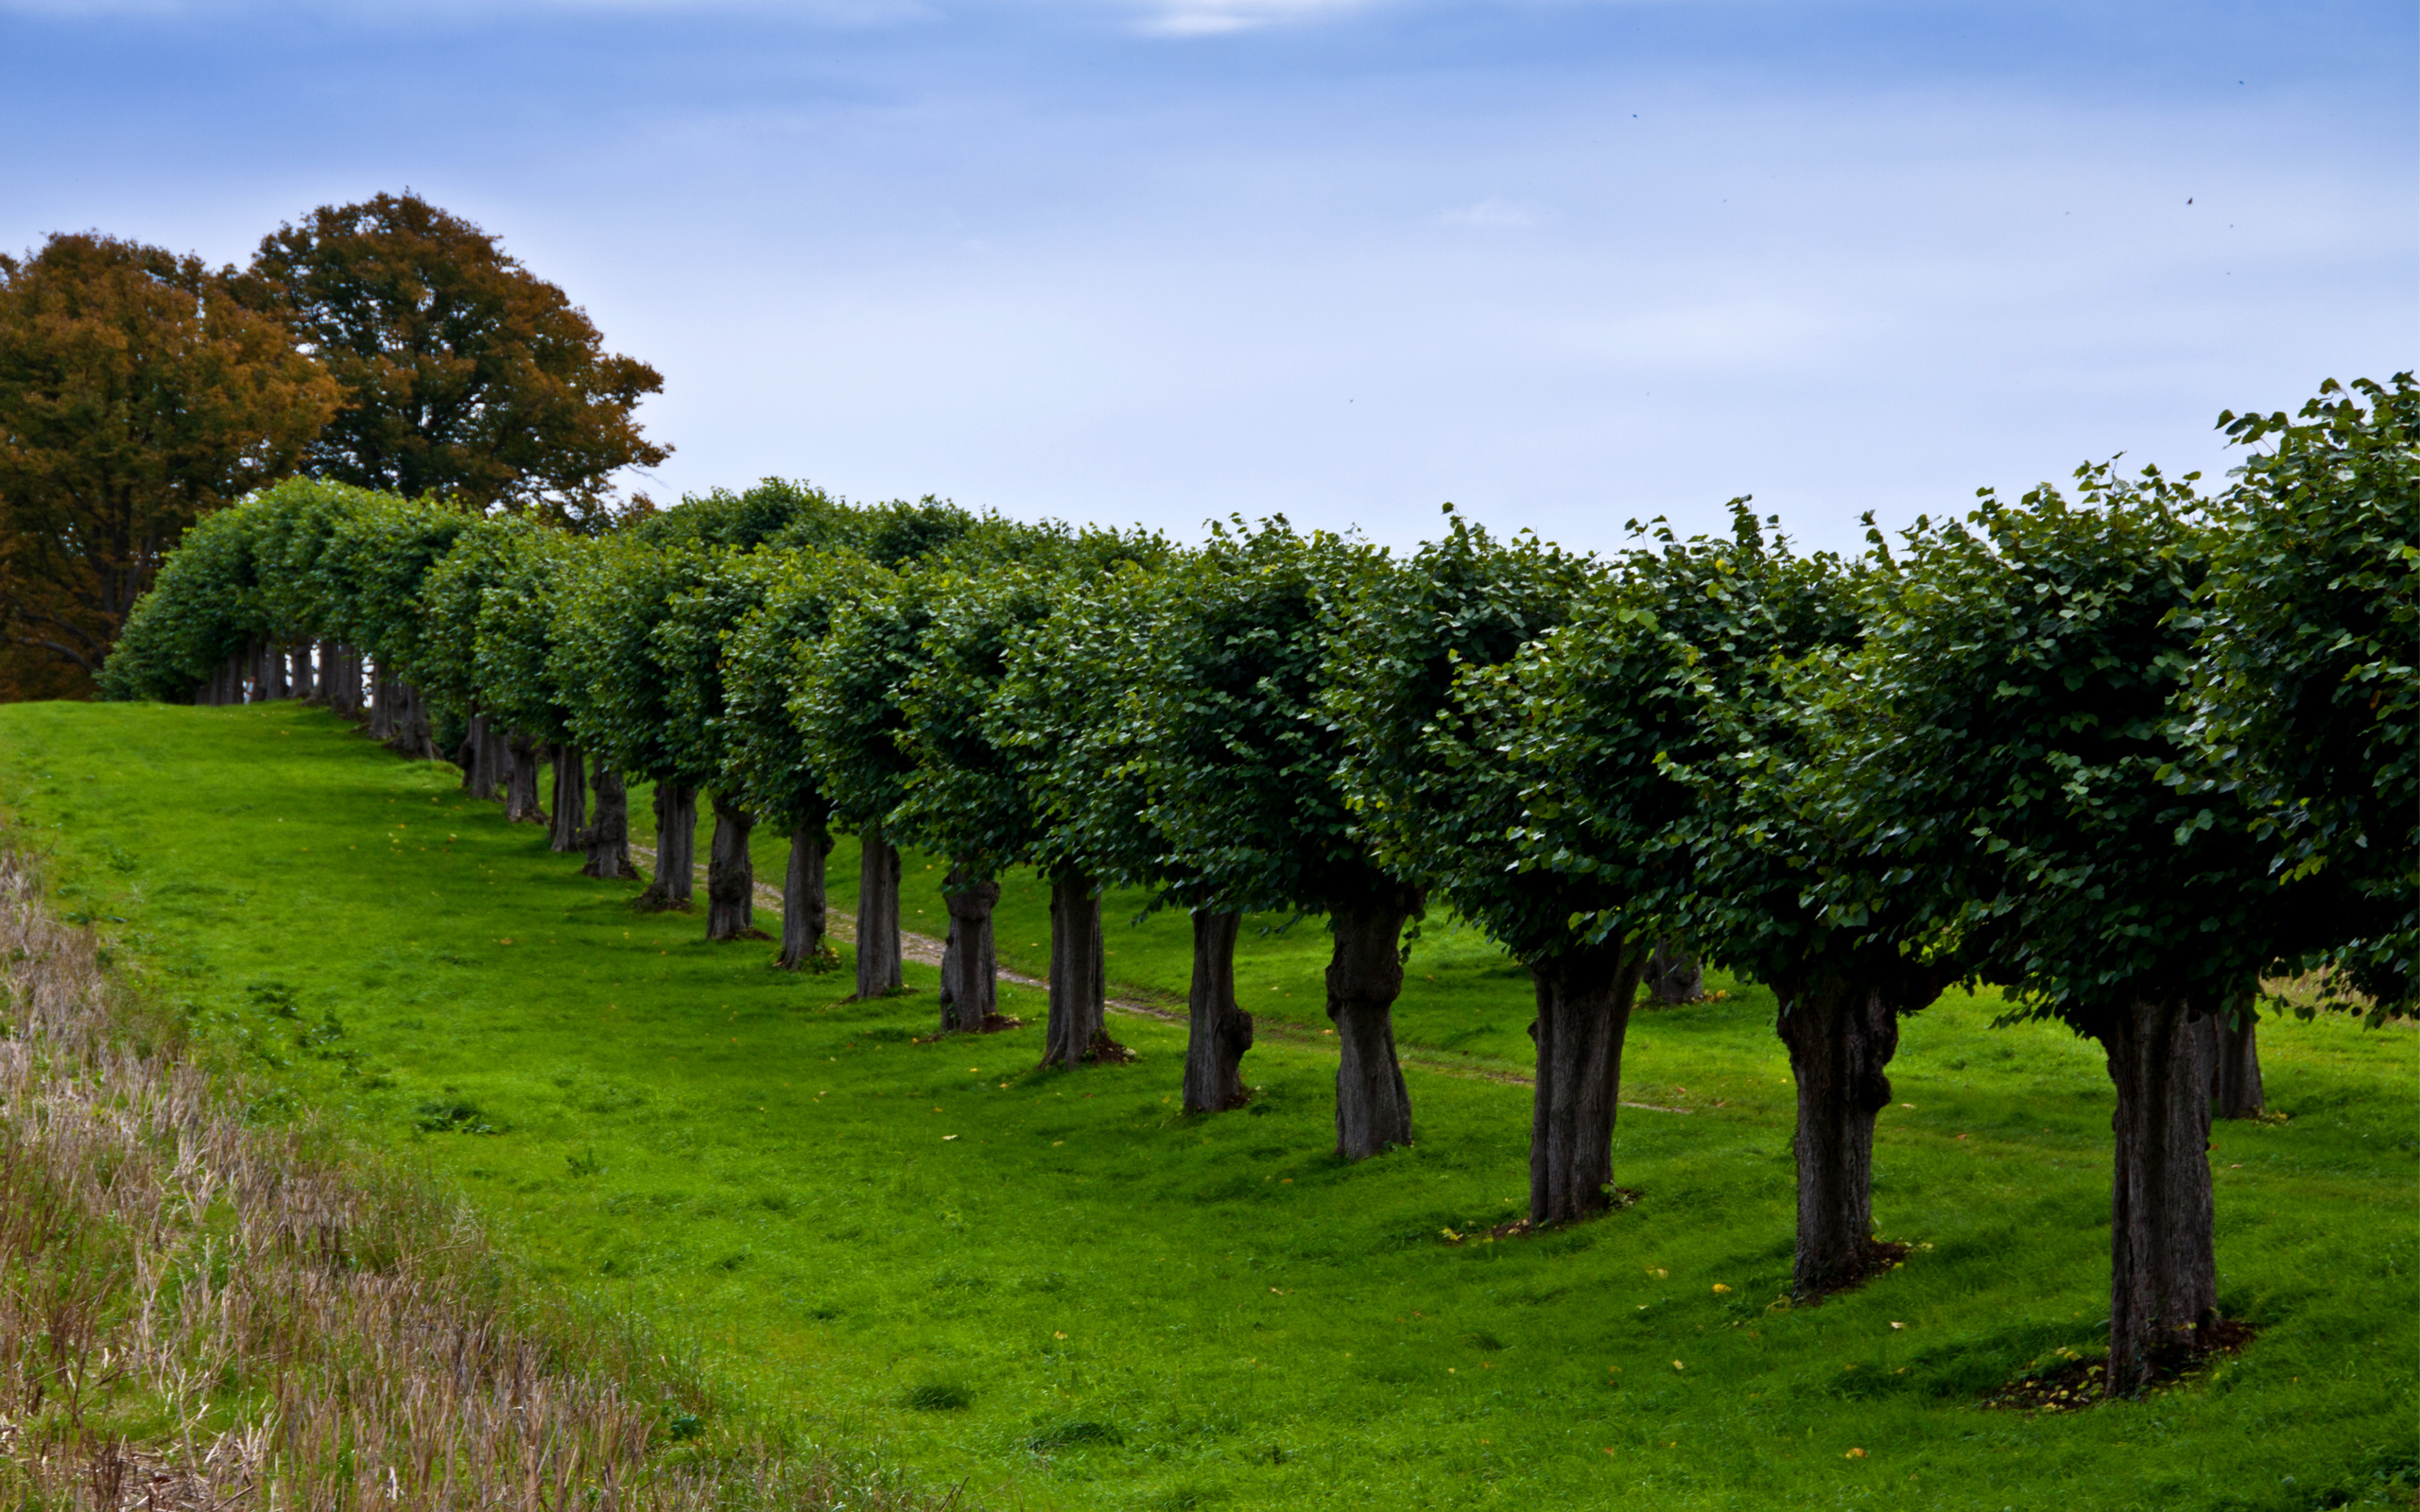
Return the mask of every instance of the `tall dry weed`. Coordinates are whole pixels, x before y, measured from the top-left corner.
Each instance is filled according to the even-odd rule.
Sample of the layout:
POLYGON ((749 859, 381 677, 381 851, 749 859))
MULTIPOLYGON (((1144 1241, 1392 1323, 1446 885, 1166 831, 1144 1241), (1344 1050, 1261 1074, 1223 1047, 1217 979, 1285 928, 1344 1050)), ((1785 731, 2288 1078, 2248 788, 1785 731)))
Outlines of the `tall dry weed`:
POLYGON ((244 1117, 241 1088, 199 1068, 167 1021, 147 1014, 96 959, 95 938, 50 918, 31 862, 0 840, 0 1506, 32 1508, 521 1509, 525 1512, 676 1512, 768 1507, 893 1509, 931 1505, 891 1477, 796 1449, 765 1433, 699 1426, 717 1414, 695 1378, 609 1323, 520 1297, 464 1208, 406 1178, 349 1169, 307 1128, 255 1126, 244 1117))

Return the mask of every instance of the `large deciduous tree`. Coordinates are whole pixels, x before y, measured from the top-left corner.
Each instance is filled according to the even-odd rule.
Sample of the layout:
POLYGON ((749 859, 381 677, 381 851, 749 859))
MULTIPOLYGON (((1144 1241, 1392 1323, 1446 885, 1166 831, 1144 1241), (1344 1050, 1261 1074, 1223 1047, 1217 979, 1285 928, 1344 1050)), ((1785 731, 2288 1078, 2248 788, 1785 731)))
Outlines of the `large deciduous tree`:
POLYGON ((149 586, 164 556, 197 519, 287 472, 337 407, 337 382, 294 347, 278 318, 245 307, 230 288, 230 270, 211 271, 196 258, 95 234, 60 234, 21 259, 0 256, 0 635, 76 671, 76 683, 96 673, 134 602, 149 586))
POLYGON ((1692 787, 1698 807, 1674 827, 1687 855, 1660 905, 1674 935, 1776 992, 1776 1029, 1788 1049, 1797 1090, 1795 1295, 1806 1299, 1860 1280, 1893 1257, 1873 1236, 1872 1154, 1876 1116, 1893 1098, 1888 1068, 1899 1041, 1899 1019, 1929 1005, 1957 974, 1952 940, 1918 932, 1880 873, 1848 876, 1860 863, 1854 831, 1839 815, 1824 753, 1841 744, 1832 724, 1851 702, 1838 659, 1858 638, 1856 578, 1818 558, 1793 584, 1810 613, 1815 649, 1801 660, 1745 663, 1708 691, 1713 730, 1686 763, 1668 760, 1667 768, 1692 787), (1852 901, 1828 909, 1814 895, 1819 878, 1852 901), (1828 599, 1832 624, 1820 623, 1828 599))
POLYGON ((710 941, 763 937, 753 922, 754 879, 750 842, 759 816, 731 774, 735 727, 728 707, 726 648, 731 634, 759 609, 785 561, 777 553, 721 551, 700 555, 692 580, 670 596, 663 619, 652 628, 650 647, 665 686, 664 747, 679 782, 710 790, 716 821, 709 855, 707 936, 710 941))
POLYGON ((1841 723, 1847 743, 1826 774, 1838 816, 1863 855, 1818 890, 1848 918, 1877 878, 1918 928, 1957 937, 1967 969, 2011 988, 2017 1013, 2061 1020, 2102 1045, 2115 1092, 2109 1382, 2121 1391, 2144 1385, 2167 1361, 2207 1342, 2219 1316, 2208 1138, 2215 1019, 2247 1013, 2261 973, 2300 950, 2327 902, 2321 887, 2277 885, 2252 829, 2256 813, 2241 786, 2173 781, 2199 762, 2172 702, 2194 669, 2192 610, 2207 572, 2209 539, 2188 479, 2124 479, 2100 465, 2081 470, 2077 502, 2046 486, 2014 508, 1990 496, 1963 523, 1918 523, 1868 615, 1868 642, 1846 664, 1858 704, 1841 723))
POLYGON ((931 618, 929 570, 912 570, 890 576, 869 563, 866 589, 835 610, 829 633, 791 696, 789 706, 810 765, 820 776, 836 818, 859 830, 860 879, 856 931, 856 995, 868 999, 897 991, 903 987, 900 938, 900 855, 889 818, 901 800, 912 762, 898 741, 907 725, 900 698, 925 656, 921 638, 931 618))
MULTIPOLYGON (((2295 414, 2221 416, 2234 441, 2256 448, 2217 507, 2211 569, 2198 617, 2200 665, 2188 706, 2206 765, 2246 794, 2280 880, 2331 879, 2342 898, 2322 952, 2340 976, 2334 1001, 2383 1018, 2410 1008, 2420 951, 2420 387, 2405 372, 2387 383, 2328 384, 2295 414)), ((2221 1111, 2242 1113, 2258 1108, 2257 1067, 2248 1022, 2221 1053, 2221 1111)))
POLYGON ((605 540, 583 554, 558 588, 553 608, 550 674, 561 692, 572 741, 617 773, 653 782, 655 875, 637 903, 641 908, 688 910, 694 898, 696 802, 700 774, 683 768, 670 747, 669 684, 653 638, 676 594, 697 584, 707 555, 695 547, 654 548, 642 541, 605 540))
POLYGON ((884 575, 851 553, 805 551, 772 557, 759 604, 742 619, 724 644, 722 676, 727 726, 722 783, 762 821, 778 825, 789 833, 780 966, 794 971, 823 958, 827 922, 825 863, 832 847, 832 808, 790 711, 790 701, 830 631, 835 609, 884 575))
POLYGON ((1150 795, 1145 816, 1165 840, 1193 907, 1219 915, 1275 908, 1326 916, 1333 938, 1325 1004, 1342 1052, 1337 1081, 1337 1154, 1358 1160, 1412 1140, 1411 1112, 1393 1041, 1392 1007, 1403 982, 1402 933, 1424 905, 1421 888, 1378 865, 1347 812, 1336 780, 1345 739, 1319 707, 1331 672, 1327 640, 1333 608, 1363 575, 1385 570, 1381 552, 1322 533, 1300 537, 1280 519, 1256 527, 1217 528, 1207 545, 1154 585, 1155 614, 1133 678, 1134 768, 1150 795))
POLYGON ((252 303, 284 318, 302 346, 341 385, 343 406, 310 445, 306 465, 320 475, 411 496, 434 490, 483 508, 531 507, 581 530, 602 527, 615 512, 612 478, 620 469, 659 464, 670 451, 645 438, 633 414, 640 401, 663 387, 657 371, 635 359, 604 352, 597 329, 559 287, 533 275, 482 229, 408 192, 320 209, 265 238, 243 284, 252 303))

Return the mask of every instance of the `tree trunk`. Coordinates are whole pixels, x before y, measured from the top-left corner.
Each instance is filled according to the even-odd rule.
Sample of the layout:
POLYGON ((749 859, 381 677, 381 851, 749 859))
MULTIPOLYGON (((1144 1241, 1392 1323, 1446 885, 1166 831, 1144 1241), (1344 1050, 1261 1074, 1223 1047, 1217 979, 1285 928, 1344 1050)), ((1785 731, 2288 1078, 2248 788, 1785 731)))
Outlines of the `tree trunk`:
POLYGON ((1253 1044, 1253 1021, 1235 1000, 1234 956, 1241 915, 1230 912, 1196 911, 1192 916, 1194 950, 1188 997, 1189 1027, 1184 1082, 1184 1106, 1185 1112, 1217 1112, 1242 1107, 1250 1098, 1239 1073, 1240 1058, 1253 1044))
POLYGON ((710 798, 716 818, 709 857, 707 937, 710 941, 767 937, 753 926, 754 884, 750 842, 755 821, 753 813, 718 791, 710 798))
POLYGON ((1538 1050, 1533 1090, 1530 1217, 1534 1226, 1567 1222, 1609 1207, 1613 1181, 1612 1139, 1618 1101, 1622 1050, 1645 960, 1639 952, 1608 946, 1575 950, 1531 967, 1537 1012, 1530 1032, 1538 1050))
POLYGON ((856 929, 856 997, 863 1001, 899 991, 903 987, 900 932, 900 858, 897 850, 887 842, 880 820, 867 824, 861 833, 860 878, 856 929))
POLYGON ((549 747, 554 782, 549 844, 552 850, 562 853, 584 850, 586 843, 588 799, 584 763, 576 747, 559 744, 549 747))
POLYGON ((963 868, 953 868, 942 897, 951 920, 950 948, 944 953, 942 1031, 981 1032, 996 1011, 996 963, 992 915, 1001 890, 994 881, 965 881, 963 868))
POLYGON ((695 879, 694 844, 696 822, 696 790, 659 779, 654 789, 656 863, 655 877, 637 902, 637 906, 649 910, 689 910, 693 905, 695 879))
POLYGON ((539 744, 517 728, 506 730, 505 741, 510 764, 506 775, 506 817, 509 823, 545 823, 548 819, 540 802, 539 764, 539 744))
POLYGON ((282 700, 287 696, 286 664, 284 647, 272 642, 265 642, 262 645, 259 661, 257 681, 263 700, 282 700))
POLYGON ((374 739, 383 742, 394 733, 393 683, 382 659, 372 658, 370 671, 370 695, 368 733, 374 739))
POLYGON ((1077 872, 1052 879, 1049 1008, 1042 1065, 1070 1065, 1118 1054, 1120 1049, 1107 1033, 1101 904, 1091 877, 1077 872))
POLYGON ((1391 883, 1332 905, 1329 918, 1335 944, 1326 975, 1327 1013, 1336 1027, 1341 1053, 1337 1084, 1338 1157, 1355 1161, 1412 1141, 1408 1094, 1397 1058, 1392 1026, 1392 1004, 1399 994, 1404 973, 1398 943, 1406 921, 1420 901, 1416 889, 1391 883))
POLYGON ((475 799, 490 799, 498 796, 498 765, 496 757, 501 739, 491 728, 486 714, 475 712, 467 718, 461 764, 463 771, 461 786, 464 793, 475 799))
POLYGON ((1897 1007, 1870 983, 1835 979, 1817 983, 1786 985, 1776 1030, 1789 1051, 1797 1089, 1797 1120, 1794 1146, 1797 1173, 1797 1235, 1792 1291, 1802 1297, 1818 1296, 1863 1277, 1875 1263, 1871 1201, 1872 1146, 1876 1115, 1893 1096, 1886 1070, 1899 1040, 1897 1007))
POLYGON ((2248 1004, 2241 1008, 2239 1022, 2221 1016, 2214 1018, 2216 1117, 2229 1119, 2257 1119, 2266 1108, 2256 1042, 2256 1011, 2248 1004))
POLYGON ((639 875, 630 859, 627 789, 619 770, 606 764, 601 756, 596 759, 592 782, 595 803, 595 819, 586 832, 586 861, 581 874, 600 880, 632 880, 639 875))
POLYGON ((320 680, 326 700, 333 711, 347 718, 358 717, 361 705, 361 664, 357 650, 343 643, 326 643, 320 680))
POLYGON ((314 696, 316 679, 310 644, 302 643, 289 647, 288 696, 296 699, 307 701, 314 696))
POLYGON ((399 679, 389 678, 387 685, 393 693, 393 711, 390 734, 386 743, 389 748, 410 759, 433 760, 437 755, 426 699, 418 689, 399 679))
POLYGON ((828 919, 824 866, 835 842, 822 816, 797 825, 791 833, 784 893, 783 944, 777 965, 796 971, 821 957, 828 919))
POLYGON ((1668 940, 1657 942, 1646 964, 1646 973, 1651 996, 1657 1005, 1667 1006, 1698 1002, 1705 995, 1702 964, 1697 956, 1668 940))
POLYGON ((2193 1015, 2187 1003, 2134 1001, 2111 1015, 2100 1036, 2116 1090, 2109 1383, 2112 1392, 2135 1392, 2199 1345, 2201 1331, 2217 1317, 2213 1194, 2207 1151, 2214 1050, 2210 1020, 2193 1015))
POLYGON ((210 700, 214 706, 231 706, 242 702, 242 653, 232 653, 214 675, 211 684, 210 700))

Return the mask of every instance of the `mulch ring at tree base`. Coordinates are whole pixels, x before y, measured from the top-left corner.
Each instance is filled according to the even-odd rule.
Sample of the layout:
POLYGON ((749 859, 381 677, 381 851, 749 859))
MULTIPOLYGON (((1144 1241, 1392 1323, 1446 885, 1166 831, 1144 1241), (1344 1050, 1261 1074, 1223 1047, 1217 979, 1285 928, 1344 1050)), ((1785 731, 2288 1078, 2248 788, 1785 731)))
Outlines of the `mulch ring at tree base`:
MULTIPOLYGON (((2031 1371, 2023 1378, 2008 1383, 1981 1402, 1983 1407, 2032 1412, 2074 1411, 2106 1400, 2105 1361, 2087 1359, 2072 1349, 2054 1350, 2056 1362, 2050 1369, 2031 1371)), ((2197 1349, 2178 1351, 2159 1363, 2154 1387, 2191 1380, 2217 1356, 2237 1353, 2255 1336, 2256 1330, 2246 1322, 2221 1319, 2201 1329, 2197 1349)))
MULTIPOLYGON (((1484 1244, 1506 1239, 1532 1237, 1569 1228, 1571 1223, 1540 1225, 1524 1216, 1478 1232, 1459 1231, 1449 1228, 1439 1230, 1441 1239, 1448 1245, 1460 1245, 1473 1239, 1484 1244)), ((1575 1223, 1628 1209, 1640 1200, 1642 1194, 1634 1189, 1612 1187, 1605 1190, 1609 1205, 1604 1209, 1571 1222, 1575 1223)))

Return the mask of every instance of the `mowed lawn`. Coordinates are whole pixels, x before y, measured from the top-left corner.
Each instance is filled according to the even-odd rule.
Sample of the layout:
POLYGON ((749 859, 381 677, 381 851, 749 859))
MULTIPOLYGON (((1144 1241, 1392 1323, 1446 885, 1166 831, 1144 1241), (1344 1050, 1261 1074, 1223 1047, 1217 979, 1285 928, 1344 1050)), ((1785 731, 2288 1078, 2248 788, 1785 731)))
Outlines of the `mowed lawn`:
MULTIPOLYGON (((1400 1014, 1418 1143, 1355 1167, 1331 1160, 1333 1059, 1321 1036, 1322 923, 1254 920, 1238 967, 1243 995, 1269 1030, 1246 1062, 1254 1105, 1213 1119, 1180 1115, 1181 1025, 1119 1016, 1134 1065, 1037 1074, 1042 995, 1004 988, 1020 1031, 931 1044, 934 974, 910 963, 907 995, 850 1004, 850 975, 775 971, 769 943, 704 944, 700 916, 632 914, 637 885, 595 883, 493 805, 465 800, 451 766, 400 762, 320 711, 55 705, 0 707, 0 802, 49 863, 55 908, 105 933, 122 961, 260 1072, 263 1118, 309 1109, 452 1180, 533 1268, 651 1320, 757 1405, 990 1505, 1033 1507, 2288 1508, 2393 1501, 2415 1469, 2420 1057, 2410 1027, 2264 1023, 2264 1065, 2277 1123, 2215 1133, 2222 1304, 2260 1329, 2248 1351, 2150 1400, 2043 1417, 1980 1407, 1986 1393, 2063 1349, 2098 1351, 2106 1310, 2110 1093, 2096 1047, 2050 1027, 1990 1028, 1999 1004, 1953 995, 1908 1024, 1876 1154, 1881 1229, 1919 1246, 1902 1270, 1818 1308, 1779 1307, 1791 1238, 1790 1087, 1767 991, 1717 978, 1725 1001, 1637 1016, 1616 1148, 1617 1178, 1641 1195, 1627 1211, 1542 1238, 1484 1242, 1526 1189, 1527 979, 1478 938, 1434 919, 1413 952, 1400 1014)), ((1185 920, 1111 903, 1110 972, 1132 992, 1183 992, 1185 920)), ((1047 899, 1028 881, 1010 886, 999 933, 1008 965, 1043 967, 1047 899)), ((936 929, 935 869, 915 857, 908 922, 936 929)), ((855 857, 834 853, 834 904, 854 907, 855 857)), ((763 835, 759 876, 779 882, 782 837, 763 835)))

